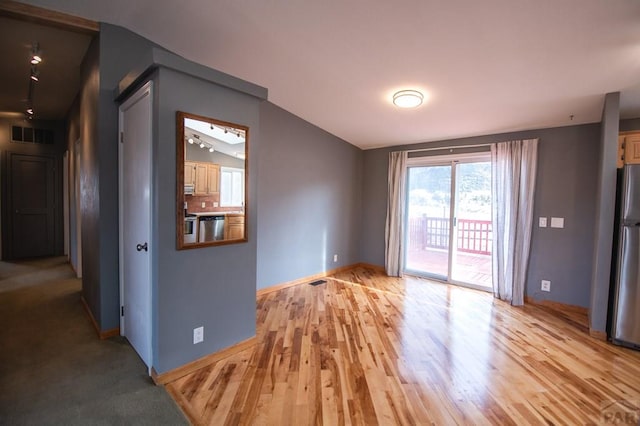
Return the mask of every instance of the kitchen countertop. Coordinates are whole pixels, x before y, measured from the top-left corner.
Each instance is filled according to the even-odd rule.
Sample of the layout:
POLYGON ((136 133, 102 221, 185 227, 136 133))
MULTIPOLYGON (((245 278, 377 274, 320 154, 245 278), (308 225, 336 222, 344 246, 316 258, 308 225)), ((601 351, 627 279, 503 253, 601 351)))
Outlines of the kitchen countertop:
POLYGON ((234 215, 244 215, 244 212, 238 211, 227 211, 223 212, 189 212, 189 214, 191 214, 197 217, 209 216, 234 215))

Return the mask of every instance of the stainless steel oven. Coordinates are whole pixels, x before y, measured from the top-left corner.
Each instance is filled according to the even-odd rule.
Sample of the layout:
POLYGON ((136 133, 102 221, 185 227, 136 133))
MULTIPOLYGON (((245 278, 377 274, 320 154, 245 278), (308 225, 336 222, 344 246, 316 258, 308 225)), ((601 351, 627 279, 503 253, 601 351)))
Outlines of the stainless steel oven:
POLYGON ((184 243, 193 243, 197 242, 197 217, 194 215, 186 215, 184 222, 184 243))

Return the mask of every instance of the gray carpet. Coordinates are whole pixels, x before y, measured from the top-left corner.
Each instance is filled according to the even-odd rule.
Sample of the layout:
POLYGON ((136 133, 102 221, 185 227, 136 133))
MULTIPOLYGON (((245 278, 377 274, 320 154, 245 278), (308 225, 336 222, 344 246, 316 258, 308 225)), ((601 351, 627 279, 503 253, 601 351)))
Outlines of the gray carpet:
POLYGON ((100 341, 80 304, 81 281, 75 278, 70 266, 60 258, 16 263, 0 262, 0 425, 184 425, 189 424, 175 403, 162 387, 155 387, 147 375, 145 366, 125 339, 118 337, 100 341))

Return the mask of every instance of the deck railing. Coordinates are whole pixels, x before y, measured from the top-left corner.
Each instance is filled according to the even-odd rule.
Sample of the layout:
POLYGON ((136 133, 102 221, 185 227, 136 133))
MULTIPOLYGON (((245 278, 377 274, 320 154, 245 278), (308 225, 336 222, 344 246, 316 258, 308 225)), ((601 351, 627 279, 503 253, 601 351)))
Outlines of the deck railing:
MULTIPOLYGON (((410 248, 415 249, 437 248, 438 249, 448 249, 449 245, 449 218, 441 218, 422 216, 420 217, 414 217, 409 219, 409 240, 410 248)), ((487 255, 491 253, 492 245, 492 228, 491 221, 483 220, 457 219, 457 250, 463 252, 487 255)))

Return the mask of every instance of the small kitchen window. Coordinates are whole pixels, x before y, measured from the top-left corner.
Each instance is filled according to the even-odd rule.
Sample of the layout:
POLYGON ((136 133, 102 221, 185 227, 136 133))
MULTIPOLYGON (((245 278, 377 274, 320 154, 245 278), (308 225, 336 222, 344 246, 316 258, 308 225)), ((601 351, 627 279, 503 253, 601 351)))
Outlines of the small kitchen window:
POLYGON ((220 207, 243 207, 244 201, 244 185, 245 171, 242 169, 227 167, 222 166, 220 170, 221 181, 220 182, 220 207))

